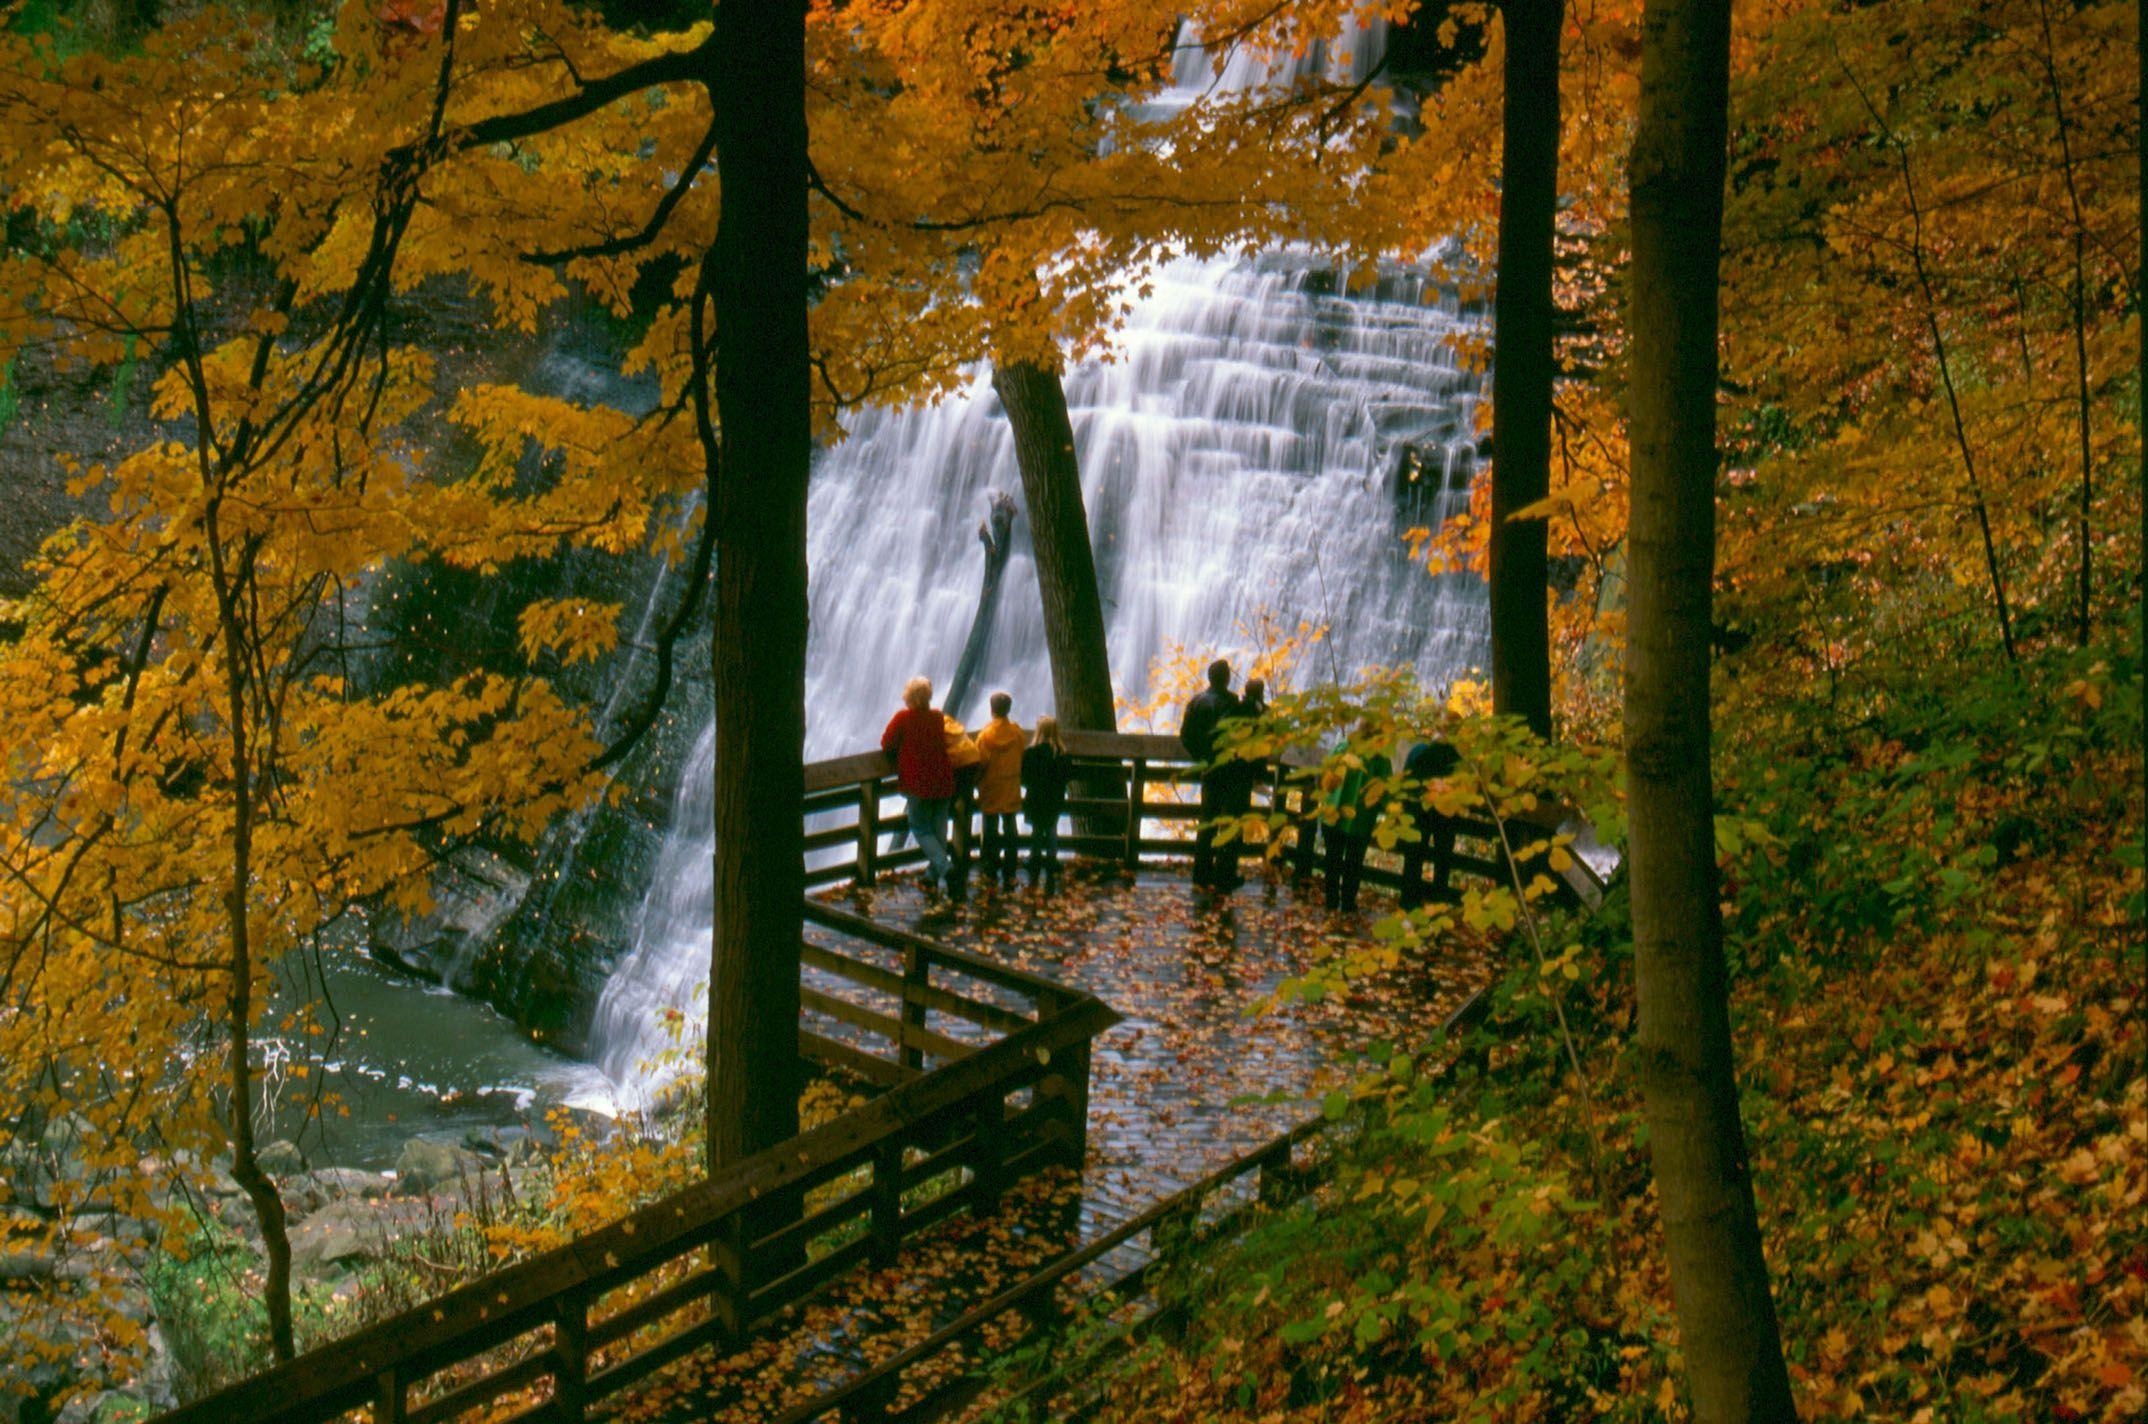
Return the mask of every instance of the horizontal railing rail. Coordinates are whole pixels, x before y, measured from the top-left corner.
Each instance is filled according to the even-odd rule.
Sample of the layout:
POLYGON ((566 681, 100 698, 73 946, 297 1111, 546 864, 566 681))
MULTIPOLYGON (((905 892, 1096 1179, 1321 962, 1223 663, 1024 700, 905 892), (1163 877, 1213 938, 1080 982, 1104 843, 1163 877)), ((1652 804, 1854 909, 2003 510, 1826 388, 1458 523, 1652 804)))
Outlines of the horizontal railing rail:
MULTIPOLYGON (((1074 766, 1064 818, 1074 823, 1058 837, 1065 850, 1121 861, 1131 869, 1147 861, 1190 854, 1192 828, 1202 816, 1195 801, 1151 797, 1158 788, 1198 787, 1202 771, 1175 736, 1068 730, 1063 735, 1074 766)), ((884 872, 924 863, 923 851, 900 840, 905 803, 896 785, 892 758, 875 750, 810 763, 805 769, 809 888, 851 882, 870 886, 884 872)), ((1319 764, 1316 755, 1294 752, 1257 768, 1256 791, 1266 799, 1254 809, 1283 815, 1296 840, 1288 856, 1298 874, 1312 873, 1319 800, 1313 789, 1289 773, 1319 764)), ((1467 815, 1452 820, 1455 840, 1445 853, 1428 847, 1425 861, 1437 881, 1459 874, 1503 883, 1509 876, 1499 825, 1467 815)), ((1562 894, 1592 908, 1602 898, 1603 884, 1583 859, 1571 856, 1567 869, 1552 874, 1562 894)), ((973 809, 958 803, 951 839, 965 860, 976 838, 973 809)), ((1403 871, 1375 857, 1363 866, 1362 879, 1391 889, 1402 886, 1403 871)), ((1511 823, 1513 833, 1537 840, 1555 833, 1557 825, 1531 820, 1511 823)))
POLYGON ((804 947, 802 1052, 880 1081, 888 1090, 827 1124, 562 1246, 501 1270, 166 1415, 163 1424, 315 1424, 367 1407, 375 1424, 439 1424, 523 1391, 538 1401, 513 1418, 579 1424, 591 1405, 702 1349, 737 1347, 752 1330, 862 1263, 892 1264, 904 1241, 958 1211, 987 1209, 1008 1184, 1051 1164, 1079 1167, 1086 1152, 1089 1044, 1119 1016, 1092 995, 810 902, 805 917, 818 938, 804 947))

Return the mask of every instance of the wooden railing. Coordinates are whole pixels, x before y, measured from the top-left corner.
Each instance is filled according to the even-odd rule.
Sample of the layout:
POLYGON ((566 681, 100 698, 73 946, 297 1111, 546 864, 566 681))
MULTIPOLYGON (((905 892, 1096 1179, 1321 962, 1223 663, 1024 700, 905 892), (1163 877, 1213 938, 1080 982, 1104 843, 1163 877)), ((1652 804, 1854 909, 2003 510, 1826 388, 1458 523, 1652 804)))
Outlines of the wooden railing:
POLYGON ((165 1416, 163 1424, 310 1424, 369 1407, 373 1424, 440 1424, 520 1392, 540 1399, 513 1418, 580 1424, 591 1405, 704 1348, 734 1349, 752 1329, 863 1262, 892 1263, 904 1240, 959 1210, 987 1208, 1006 1185, 1051 1163, 1080 1167, 1086 1147, 1089 1042, 1119 1017, 1093 996, 809 902, 801 1053, 886 1085, 887 1091, 829 1123, 570 1243, 502 1270, 165 1416))
MULTIPOLYGON (((1058 1318, 1057 1293, 1065 1283, 1117 1252, 1146 1242, 1141 1261, 1107 1280, 1089 1298, 1122 1301, 1139 1296, 1155 1269, 1234 1232, 1250 1221, 1252 1211, 1286 1206, 1326 1180, 1331 1162, 1302 1162, 1303 1151, 1338 1124, 1323 1114, 1278 1135, 1072 1252, 1067 1253, 908 1348, 842 1384, 783 1413, 774 1424, 809 1424, 837 1418, 849 1424, 930 1424, 970 1405, 994 1385, 994 1375, 972 1358, 964 1368, 947 1368, 950 1352, 970 1348, 1015 1316, 1049 1328, 1058 1318)), ((993 1403, 1007 1417, 1051 1418, 1050 1401, 1068 1385, 1066 1367, 1032 1371, 993 1403)), ((1480 988, 1443 1021, 1438 1041, 1450 1042, 1488 1013, 1491 995, 1480 988)), ((1428 1072, 1444 1075, 1452 1059, 1435 1064, 1428 1072)))
MULTIPOLYGON (((1117 860, 1130 868, 1153 860, 1190 855, 1192 827, 1202 818, 1195 793, 1202 772, 1174 736, 1068 730, 1063 734, 1074 763, 1075 794, 1068 799, 1060 845, 1066 850, 1117 860), (1159 788, 1186 788, 1183 799, 1157 797, 1159 788)), ((805 769, 809 888, 851 881, 870 886, 882 872, 923 863, 923 852, 891 834, 905 825, 905 803, 895 785, 892 759, 873 750, 809 764, 805 769)), ((1297 874, 1313 873, 1320 798, 1297 773, 1318 762, 1315 757, 1294 755, 1259 768, 1254 811, 1285 816, 1291 838, 1284 855, 1297 874)), ((1446 873, 1504 882, 1507 876, 1498 827, 1485 819, 1457 817, 1455 845, 1444 857, 1446 873)), ((1558 877, 1565 893, 1586 904, 1597 903, 1603 886, 1577 857, 1558 877)), ((1402 884, 1402 870, 1374 856, 1361 872, 1366 882, 1393 888, 1402 884)), ((950 839, 966 854, 974 838, 973 813, 958 805, 950 839)), ((1512 826, 1511 833, 1545 837, 1557 827, 1533 824, 1512 826)), ((1428 849, 1427 866, 1438 876, 1440 857, 1428 849)))

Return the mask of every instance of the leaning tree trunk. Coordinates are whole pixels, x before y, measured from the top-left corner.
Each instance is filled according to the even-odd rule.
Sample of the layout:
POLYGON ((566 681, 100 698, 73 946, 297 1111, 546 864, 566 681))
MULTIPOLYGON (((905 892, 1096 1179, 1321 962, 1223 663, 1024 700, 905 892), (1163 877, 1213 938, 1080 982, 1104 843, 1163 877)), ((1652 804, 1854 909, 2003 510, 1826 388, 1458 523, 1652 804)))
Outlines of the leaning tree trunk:
POLYGON ((1649 0, 1645 10, 1638 123, 1629 169, 1632 245, 1630 292, 1631 563, 1625 710, 1632 916, 1636 949, 1639 1065, 1673 1289, 1695 1418, 1706 1423, 1795 1418, 1763 1254, 1735 1080, 1715 855, 1710 761, 1709 642, 1713 574, 1718 275, 1726 142, 1730 0, 1649 0))
POLYGON ((1016 510, 1012 497, 995 490, 988 494, 989 515, 976 532, 986 555, 977 608, 941 705, 946 714, 960 719, 989 642, 1006 566, 1011 549, 1011 529, 1016 510))
POLYGON ((1540 735, 1549 737, 1551 724, 1547 570, 1547 521, 1539 517, 1514 522, 1510 516, 1548 496, 1555 369, 1553 279, 1560 117, 1559 90, 1563 0, 1504 0, 1503 146, 1494 323, 1492 523, 1488 550, 1494 710, 1521 717, 1540 735))
MULTIPOLYGON (((802 938, 804 685, 807 621, 806 509, 811 448, 808 313, 807 137, 804 106, 804 0, 720 0, 709 80, 718 130, 719 226, 703 275, 716 319, 714 388, 721 452, 710 509, 717 524, 715 628, 715 917, 707 1050, 708 1155, 714 1168, 793 1137, 797 1131, 799 955, 802 938)), ((710 420, 704 407, 699 416, 705 444, 710 420)), ((696 331, 698 361, 707 333, 696 331)))
POLYGON ((1057 715, 1063 727, 1107 731, 1115 730, 1115 713, 1102 606, 1069 413, 1059 371, 1028 359, 995 363, 993 382, 1012 427, 1038 571, 1057 715))

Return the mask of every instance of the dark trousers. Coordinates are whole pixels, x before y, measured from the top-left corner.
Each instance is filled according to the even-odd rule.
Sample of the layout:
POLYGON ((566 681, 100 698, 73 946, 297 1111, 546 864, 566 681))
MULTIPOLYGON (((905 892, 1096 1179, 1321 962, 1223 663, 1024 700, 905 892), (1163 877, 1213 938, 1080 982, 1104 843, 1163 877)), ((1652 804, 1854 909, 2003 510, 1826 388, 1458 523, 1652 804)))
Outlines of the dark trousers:
POLYGON ((1415 820, 1421 839, 1405 846, 1400 901, 1402 909, 1411 909, 1424 902, 1428 896, 1423 880, 1428 855, 1432 865, 1431 898, 1443 898, 1446 894, 1456 836, 1454 818, 1427 810, 1418 812, 1415 820))
POLYGON ((1059 813, 1055 810, 1047 814, 1040 812, 1025 813, 1029 827, 1031 849, 1030 868, 1033 875, 1049 873, 1056 875, 1059 869, 1059 813))
POLYGON ((975 788, 978 777, 975 768, 957 768, 956 773, 956 792, 951 805, 952 828, 948 841, 954 879, 958 883, 967 877, 974 839, 975 788))
POLYGON ((1227 763, 1210 770, 1200 782, 1200 820, 1195 833, 1193 883, 1203 886, 1235 883, 1239 880, 1238 862, 1246 844, 1241 830, 1219 851, 1215 845, 1216 832, 1211 823, 1219 819, 1238 820, 1250 809, 1256 774, 1250 763, 1227 763))
POLYGON ((1370 843, 1370 837, 1343 834, 1333 826, 1324 826, 1322 832, 1325 853, 1324 882, 1328 907, 1347 911, 1356 910, 1362 868, 1370 843))
POLYGON ((983 814, 983 872, 987 877, 998 875, 1010 880, 1019 872, 1020 839, 1014 813, 988 813, 983 814))

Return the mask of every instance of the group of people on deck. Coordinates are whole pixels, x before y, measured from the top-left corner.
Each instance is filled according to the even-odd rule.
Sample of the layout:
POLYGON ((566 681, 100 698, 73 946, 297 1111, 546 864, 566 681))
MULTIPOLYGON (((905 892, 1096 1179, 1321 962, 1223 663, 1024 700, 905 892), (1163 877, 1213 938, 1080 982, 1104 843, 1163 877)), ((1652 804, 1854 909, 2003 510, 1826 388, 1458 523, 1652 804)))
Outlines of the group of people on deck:
MULTIPOLYGON (((1230 757, 1226 731, 1233 722, 1256 720, 1267 711, 1264 682, 1249 678, 1242 694, 1232 693, 1229 662, 1218 659, 1207 668, 1208 688, 1190 701, 1181 725, 1180 740, 1189 756, 1206 767, 1201 783, 1201 815, 1195 839, 1192 877, 1198 888, 1227 895, 1245 882, 1237 864, 1246 844, 1243 836, 1234 837, 1219 854, 1215 842, 1219 826, 1246 816, 1263 768, 1259 761, 1230 757)), ((1393 773, 1388 757, 1374 752, 1346 770, 1325 797, 1319 830, 1325 898, 1331 909, 1355 912, 1363 868, 1379 817, 1379 807, 1365 798, 1374 781, 1386 782, 1393 773)), ((1409 810, 1419 837, 1404 844, 1401 903, 1409 910, 1431 895, 1443 895, 1455 838, 1456 819, 1418 803, 1409 810), (1433 875, 1429 888, 1424 875, 1429 854, 1433 875)), ((1418 743, 1405 760, 1405 775, 1421 787, 1451 775, 1459 768, 1460 756, 1449 742, 1430 740, 1418 743)))
MULTIPOLYGON (((881 740, 882 750, 895 759, 898 787, 907 800, 908 827, 925 857, 927 892, 960 893, 966 877, 966 850, 948 839, 950 813, 972 797, 983 822, 982 868, 986 880, 1011 884, 1019 877, 1021 841, 1016 815, 1028 822, 1032 884, 1058 875, 1059 821, 1065 810, 1072 765, 1055 718, 1042 715, 1028 734, 1012 718, 1012 695, 997 691, 990 696, 991 720, 973 736, 957 720, 932 706, 933 686, 928 678, 913 677, 881 740)), ((1231 755, 1233 723, 1252 723, 1268 710, 1262 680, 1248 680, 1242 693, 1232 692, 1229 662, 1218 659, 1207 668, 1207 688, 1188 703, 1180 729, 1181 745, 1203 769, 1192 872, 1195 887, 1226 895, 1245 883, 1238 866, 1246 839, 1233 835, 1219 851, 1217 829, 1248 815, 1264 763, 1231 755)), ((1388 780, 1393 765, 1375 753, 1350 766, 1326 796, 1320 820, 1326 900, 1331 908, 1352 912, 1380 809, 1364 797, 1372 782, 1388 780)), ((1443 894, 1456 828, 1454 818, 1420 804, 1410 809, 1419 836, 1404 845, 1402 906, 1407 910, 1427 897, 1424 872, 1429 851, 1434 874, 1430 894, 1443 894)), ((1461 759, 1449 742, 1419 742, 1405 760, 1406 777, 1425 786, 1455 773, 1461 759)))
POLYGON ((983 875, 1011 885, 1019 874, 1022 839, 1015 820, 1018 814, 1029 823, 1032 883, 1058 874, 1058 824, 1065 807, 1070 763, 1055 717, 1040 716, 1031 734, 1012 720, 1012 695, 995 691, 989 701, 991 720, 973 736, 957 720, 932 706, 933 686, 928 678, 915 677, 904 687, 903 706, 888 723, 881 740, 881 749, 895 759, 898 787, 906 798, 908 826, 925 857, 927 890, 960 893, 968 867, 958 864, 948 836, 949 817, 959 797, 972 796, 983 821, 983 875))

